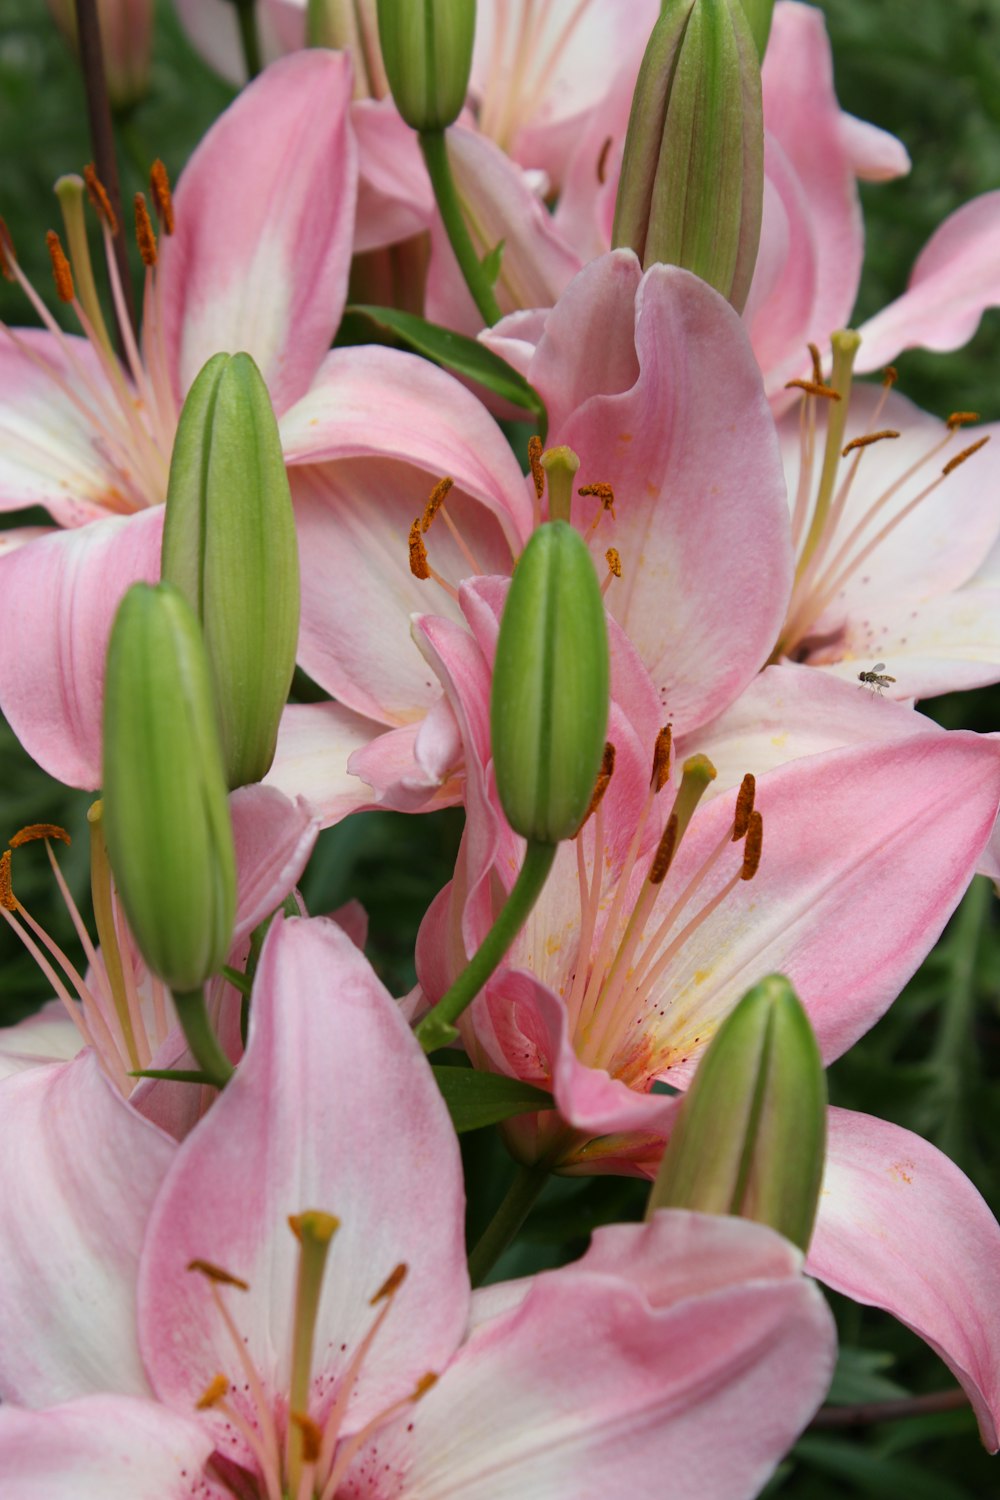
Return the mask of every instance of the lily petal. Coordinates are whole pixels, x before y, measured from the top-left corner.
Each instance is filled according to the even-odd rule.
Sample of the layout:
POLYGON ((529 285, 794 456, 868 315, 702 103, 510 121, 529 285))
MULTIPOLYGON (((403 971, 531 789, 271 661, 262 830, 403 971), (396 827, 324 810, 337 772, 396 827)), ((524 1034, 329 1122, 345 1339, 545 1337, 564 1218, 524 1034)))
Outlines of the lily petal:
POLYGON ((231 795, 229 803, 232 820, 238 873, 237 909, 232 944, 234 949, 280 904, 295 885, 305 868, 321 825, 304 797, 290 799, 274 786, 253 785, 240 788, 231 795))
POLYGON ((291 705, 284 711, 280 722, 275 760, 265 779, 265 785, 306 800, 317 815, 323 828, 331 826, 349 814, 373 806, 375 799, 373 790, 362 777, 349 771, 348 766, 352 756, 384 733, 383 726, 335 703, 291 705))
POLYGON ((53 999, 34 1014, 13 1025, 0 1029, 0 1080, 26 1070, 50 1063, 70 1061, 83 1047, 79 1030, 68 1015, 61 1001, 53 999))

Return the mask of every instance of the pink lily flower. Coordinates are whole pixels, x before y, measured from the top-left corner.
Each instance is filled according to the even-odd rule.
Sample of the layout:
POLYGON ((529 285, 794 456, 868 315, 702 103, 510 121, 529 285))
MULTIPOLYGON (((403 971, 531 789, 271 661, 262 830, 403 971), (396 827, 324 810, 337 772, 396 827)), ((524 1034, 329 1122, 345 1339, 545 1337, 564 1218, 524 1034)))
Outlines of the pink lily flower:
POLYGON ((815 1408, 828 1383, 834 1349, 830 1316, 792 1247, 760 1225, 666 1212, 649 1225, 603 1229, 577 1265, 470 1295, 464 1252, 462 1179, 456 1140, 442 1100, 411 1033, 362 956, 336 927, 319 919, 276 924, 260 958, 246 1058, 213 1109, 179 1147, 109 1091, 88 1054, 60 1068, 23 1074, 0 1085, 0 1115, 16 1117, 19 1136, 0 1130, 5 1180, 20 1210, 0 1224, 1 1391, 0 1458, 10 1496, 136 1493, 160 1500, 188 1497, 328 1500, 335 1495, 403 1496, 604 1496, 620 1485, 641 1496, 659 1495, 666 1467, 679 1500, 752 1497, 815 1408))
MULTIPOLYGON (((566 1173, 621 1172, 653 1176, 678 1100, 652 1091, 656 1081, 684 1089, 720 1021, 753 982, 774 970, 788 974, 808 1010, 825 1059, 835 1060, 879 1018, 935 942, 985 851, 1000 801, 1000 749, 990 738, 945 732, 893 703, 885 727, 868 695, 801 668, 769 669, 716 724, 680 737, 683 754, 722 746, 725 790, 699 805, 678 847, 668 814, 680 777, 667 778, 664 740, 648 738, 656 694, 634 660, 631 699, 618 687, 608 733, 616 753, 608 791, 577 839, 561 846, 543 894, 496 974, 459 1024, 473 1064, 552 1089, 559 1113, 522 1117, 505 1127, 515 1157, 566 1173), (755 785, 740 781, 756 744, 775 738, 755 785), (804 678, 802 707, 794 688, 804 678)), ((914 1139, 905 1158, 920 1162, 913 1213, 936 1227, 904 1245, 891 1238, 898 1175, 890 1169, 904 1132, 853 1116, 838 1118, 837 1155, 819 1212, 842 1226, 822 1233, 820 1275, 895 1313, 935 1345, 971 1393, 987 1445, 995 1447, 1000 1404, 1000 1332, 995 1301, 1000 1231, 970 1184, 930 1147, 914 1139), (932 1288, 914 1309, 870 1241, 884 1232, 932 1288), (869 1209, 852 1235, 849 1185, 863 1176, 869 1209), (956 1203, 973 1231, 945 1235, 956 1203), (977 1268, 993 1257, 994 1271, 983 1294, 977 1268), (957 1312, 973 1305, 972 1330, 957 1312)), ((476 644, 433 616, 418 623, 448 688, 465 743, 467 825, 455 879, 432 904, 417 943, 418 977, 429 1002, 439 998, 486 935, 521 863, 522 849, 495 802, 488 732, 489 667, 502 600, 495 580, 463 590, 476 644)))
MULTIPOLYGON (((12 887, 10 850, 0 862, 0 914, 21 940, 52 985, 58 999, 13 1027, 0 1028, 0 1079, 29 1068, 61 1062, 91 1047, 104 1075, 121 1096, 172 1135, 181 1138, 215 1097, 215 1091, 133 1076, 140 1069, 186 1069, 195 1066, 176 1021, 169 993, 159 979, 149 973, 125 920, 107 860, 92 862, 93 908, 111 918, 102 931, 112 934, 102 949, 94 944, 53 854, 52 840, 69 839, 63 830, 45 824, 14 836, 12 849, 43 837, 50 865, 88 962, 84 974, 18 900, 12 887)), ((228 964, 241 970, 246 966, 251 932, 284 900, 300 877, 314 845, 320 824, 303 797, 293 804, 272 787, 254 786, 238 789, 230 798, 237 863, 237 913, 228 964)), ((241 1056, 240 1019, 241 997, 221 975, 208 984, 206 998, 209 1015, 224 1048, 234 1063, 241 1056)))

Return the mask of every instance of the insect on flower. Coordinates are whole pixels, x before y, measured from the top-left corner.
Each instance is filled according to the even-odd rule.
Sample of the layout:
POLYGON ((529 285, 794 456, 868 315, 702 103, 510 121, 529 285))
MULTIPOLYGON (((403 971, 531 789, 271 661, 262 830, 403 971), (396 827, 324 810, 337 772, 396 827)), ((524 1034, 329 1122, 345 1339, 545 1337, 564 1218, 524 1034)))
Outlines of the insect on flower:
POLYGON ((859 672, 858 677, 860 683, 871 688, 872 692, 881 695, 886 686, 897 681, 893 676, 884 673, 886 662, 877 662, 872 669, 859 672))

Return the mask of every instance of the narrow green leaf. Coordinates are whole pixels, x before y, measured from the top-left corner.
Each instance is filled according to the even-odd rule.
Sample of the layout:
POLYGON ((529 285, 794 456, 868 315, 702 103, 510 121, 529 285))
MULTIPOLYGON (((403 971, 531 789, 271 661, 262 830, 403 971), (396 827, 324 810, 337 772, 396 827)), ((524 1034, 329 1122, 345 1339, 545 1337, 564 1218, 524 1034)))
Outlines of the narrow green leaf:
MULTIPOLYGON (((347 314, 363 317, 380 329, 394 335, 411 349, 437 364, 473 380, 514 404, 528 410, 538 423, 543 443, 546 435, 547 417, 543 401, 536 390, 508 363, 476 340, 454 332, 412 314, 395 309, 364 305, 352 305, 347 308, 347 314)), ((488 261, 502 250, 502 243, 487 257, 488 261)))
POLYGON ((484 273, 488 279, 491 287, 494 287, 499 276, 506 242, 505 239, 501 239, 482 259, 482 265, 484 273))
POLYGON ((499 1122, 516 1114, 555 1108, 551 1094, 544 1090, 503 1075, 481 1072, 470 1068, 447 1065, 433 1065, 432 1070, 450 1113, 457 1132, 461 1133, 499 1122))

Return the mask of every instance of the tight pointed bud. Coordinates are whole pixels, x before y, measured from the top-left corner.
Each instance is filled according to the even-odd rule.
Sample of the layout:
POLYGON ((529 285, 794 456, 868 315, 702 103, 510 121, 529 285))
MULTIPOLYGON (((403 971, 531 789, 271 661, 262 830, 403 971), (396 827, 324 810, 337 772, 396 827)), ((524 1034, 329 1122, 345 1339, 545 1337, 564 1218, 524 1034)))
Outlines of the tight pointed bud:
POLYGON ((600 587, 588 547, 566 521, 553 521, 535 530, 518 562, 503 612, 496 652, 491 703, 492 746, 499 798, 512 829, 530 840, 551 845, 576 834, 588 811, 603 758, 609 709, 609 660, 606 622, 600 587))
POLYGON ((788 980, 772 974, 748 992, 720 1028, 700 1064, 667 1147, 649 1201, 649 1208, 676 1207, 743 1217, 770 1225, 804 1250, 808 1247, 816 1212, 824 1163, 827 1095, 824 1070, 812 1027, 788 980))
POLYGON ((757 49, 759 59, 763 61, 772 23, 774 4, 774 0, 740 0, 757 49))
POLYGON ((443 130, 454 122, 464 106, 470 75, 476 16, 475 0, 378 0, 378 23, 383 62, 393 98, 400 115, 413 129, 423 132, 443 130))
POLYGON ((222 966, 230 947, 236 903, 235 853, 209 669, 197 622, 183 596, 169 584, 136 584, 126 593, 115 619, 108 650, 104 714, 104 827, 109 857, 128 921, 148 966, 175 991, 193 991, 222 966))
POLYGON ((636 85, 626 141, 612 236, 613 246, 634 249, 645 269, 658 262, 684 267, 712 285, 741 312, 748 294, 757 257, 763 201, 763 122, 759 55, 741 0, 667 0, 648 43, 636 85))
POLYGON ((184 403, 172 456, 162 546, 162 577, 180 589, 201 624, 212 675, 228 785, 232 788, 261 780, 273 762, 278 726, 294 672, 300 605, 298 554, 289 486, 275 417, 264 380, 249 354, 219 355, 209 360, 195 380, 184 403))
MULTIPOLYGON (((107 89, 111 103, 116 109, 128 109, 145 96, 147 90, 154 22, 154 0, 97 0, 96 6, 107 89)), ((48 7, 59 28, 75 52, 79 51, 75 0, 48 0, 48 7)))

